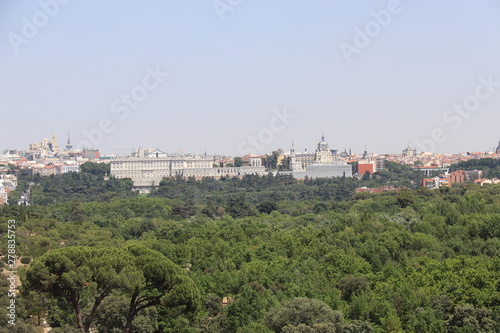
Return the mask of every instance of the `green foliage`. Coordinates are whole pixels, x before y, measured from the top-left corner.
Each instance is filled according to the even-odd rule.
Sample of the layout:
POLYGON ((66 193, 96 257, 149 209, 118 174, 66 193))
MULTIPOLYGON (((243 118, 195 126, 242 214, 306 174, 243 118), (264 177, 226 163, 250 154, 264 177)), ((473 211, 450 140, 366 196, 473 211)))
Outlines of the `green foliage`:
POLYGON ((63 326, 65 327, 59 327, 53 328, 49 331, 51 332, 54 333, 80 333, 81 331, 75 328, 68 325, 63 326))
POLYGON ((237 197, 229 200, 226 210, 232 217, 236 218, 240 218, 249 216, 256 215, 256 211, 248 202, 247 203, 243 197, 237 197))
POLYGON ((269 201, 264 201, 266 202, 261 202, 261 203, 257 205, 257 208, 260 213, 264 213, 269 214, 272 212, 277 210, 278 208, 275 202, 269 201))
POLYGON ((290 162, 291 164, 291 160, 290 156, 285 156, 282 161, 280 165, 279 166, 279 171, 291 171, 291 167, 290 162))
POLYGON ((319 332, 323 331, 330 332, 334 332, 341 331, 343 324, 343 316, 341 312, 332 310, 327 304, 317 300, 305 298, 296 298, 284 303, 283 306, 273 309, 267 313, 264 319, 264 324, 275 332, 319 332))
POLYGON ((347 301, 351 300, 352 296, 357 295, 369 288, 369 283, 368 279, 364 276, 356 276, 348 275, 339 280, 338 284, 338 288, 340 289, 342 298, 347 301))
POLYGON ((250 324, 240 328, 235 332, 237 333, 274 333, 269 328, 262 324, 256 323, 254 322, 250 324))
POLYGON ((83 173, 89 173, 93 175, 100 176, 104 177, 110 174, 110 164, 106 163, 98 163, 86 162, 80 166, 80 171, 83 173))
POLYGON ((415 170, 409 166, 390 161, 385 161, 385 170, 376 172, 371 176, 380 184, 391 184, 397 186, 405 186, 409 187, 420 186, 421 181, 424 177, 424 174, 422 172, 415 170))
POLYGON ((22 257, 20 260, 21 263, 24 264, 29 264, 31 262, 31 258, 29 257, 22 257))
POLYGON ((129 179, 119 179, 111 178, 108 180, 104 180, 103 176, 92 173, 81 172, 81 173, 70 172, 59 175, 52 175, 47 177, 19 175, 19 185, 11 197, 9 197, 9 202, 18 202, 21 192, 28 188, 28 183, 34 183, 35 185, 31 187, 31 204, 47 205, 60 202, 75 201, 83 202, 96 201, 100 202, 105 201, 109 201, 115 197, 129 198, 137 195, 137 193, 132 191, 133 182, 129 179))
POLYGON ((446 323, 450 332, 494 332, 498 322, 495 321, 492 311, 486 308, 476 308, 468 303, 457 307, 450 319, 446 323))
POLYGON ((270 154, 272 155, 266 155, 265 159, 264 160, 264 166, 269 169, 273 170, 278 168, 277 164, 278 162, 279 153, 276 151, 274 151, 270 154))
POLYGON ((182 274, 180 268, 158 253, 138 245, 134 245, 124 248, 108 248, 72 247, 49 251, 44 255, 33 262, 28 270, 23 284, 27 291, 43 292, 56 300, 71 304, 75 314, 78 328, 88 333, 95 318, 97 311, 103 300, 113 292, 120 292, 127 296, 129 307, 124 316, 124 330, 130 329, 134 320, 139 312, 147 308, 161 304, 170 308, 177 310, 179 314, 188 314, 198 311, 200 296, 192 280, 182 274), (89 315, 83 316, 83 306, 88 302, 92 304, 89 315))
MULTIPOLYGON (((180 200, 185 203, 189 203, 191 207, 199 205, 206 205, 204 212, 208 216, 214 216, 214 210, 221 206, 226 207, 235 204, 235 201, 242 200, 254 210, 255 208, 269 211, 269 207, 259 205, 269 205, 269 203, 285 202, 289 203, 287 207, 281 207, 277 205, 277 210, 283 210, 291 209, 305 200, 342 201, 350 199, 353 195, 355 188, 363 186, 363 182, 353 178, 344 178, 340 177, 327 179, 306 180, 300 183, 290 175, 283 175, 278 173, 275 177, 271 173, 267 176, 246 175, 241 178, 222 178, 218 180, 207 178, 200 180, 193 180, 189 182, 181 178, 164 179, 160 184, 159 188, 151 193, 149 197, 161 197, 180 200)), ((246 216, 255 214, 257 212, 248 210, 246 216)))
MULTIPOLYGON (((81 327, 107 332, 131 330, 141 332, 252 332, 374 332, 494 332, 500 330, 500 293, 497 285, 500 280, 500 186, 464 186, 443 191, 416 190, 347 196, 360 181, 352 179, 321 179, 298 182, 286 176, 249 176, 242 179, 202 180, 169 179, 164 181, 165 195, 119 198, 98 202, 66 201, 48 205, 14 206, 0 207, 0 238, 7 244, 7 219, 16 219, 16 249, 20 257, 34 257, 28 267, 19 269, 23 284, 18 298, 19 330, 36 332, 39 318, 45 317, 55 331, 77 329, 79 320, 74 307, 80 310, 81 327)), ((8 303, 6 283, 0 281, 0 306, 8 303)))
POLYGON ((404 190, 400 192, 397 197, 397 201, 398 205, 400 205, 401 208, 405 208, 411 206, 415 201, 413 194, 410 190, 404 190))
MULTIPOLYGON (((127 308, 128 308, 130 300, 122 295, 111 295, 102 302, 100 309, 96 316, 95 322, 95 326, 98 332, 113 332, 120 333, 124 330, 126 323, 127 308)), ((154 333, 157 329, 157 320, 158 314, 156 308, 146 308, 144 311, 137 315, 133 322, 132 327, 133 332, 141 332, 145 333, 149 332, 154 333)))
POLYGON ((239 167, 243 166, 243 161, 241 157, 235 157, 234 160, 234 165, 235 167, 239 167))
POLYGON ((238 328, 259 320, 263 317, 267 310, 278 303, 276 298, 272 294, 271 290, 266 290, 260 283, 253 282, 242 287, 238 299, 231 303, 227 311, 227 315, 229 327, 234 331, 238 328))
POLYGON ((453 164, 450 169, 451 171, 462 170, 483 170, 483 176, 490 178, 500 178, 500 160, 491 158, 483 158, 481 159, 471 159, 466 161, 462 161, 456 164, 453 164))

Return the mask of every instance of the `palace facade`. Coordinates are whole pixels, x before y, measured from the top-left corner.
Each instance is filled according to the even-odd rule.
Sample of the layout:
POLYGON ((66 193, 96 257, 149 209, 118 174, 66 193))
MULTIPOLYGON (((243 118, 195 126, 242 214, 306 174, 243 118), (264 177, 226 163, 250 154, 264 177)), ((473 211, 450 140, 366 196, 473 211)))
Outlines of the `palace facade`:
POLYGON ((348 164, 346 159, 335 150, 331 150, 328 143, 323 135, 321 140, 318 144, 314 153, 297 153, 293 144, 290 153, 290 164, 291 174, 297 179, 327 177, 337 177, 339 176, 352 177, 352 166, 348 164))
POLYGON ((179 176, 184 177, 193 177, 198 180, 207 177, 217 178, 224 177, 241 177, 248 174, 266 175, 264 166, 261 166, 261 161, 260 157, 250 157, 250 165, 239 167, 214 167, 215 158, 199 155, 169 155, 163 152, 157 150, 143 152, 138 150, 130 157, 115 159, 110 162, 110 171, 111 175, 117 178, 129 178, 133 180, 134 184, 134 189, 138 190, 142 193, 149 193, 152 187, 157 187, 163 178, 179 176))

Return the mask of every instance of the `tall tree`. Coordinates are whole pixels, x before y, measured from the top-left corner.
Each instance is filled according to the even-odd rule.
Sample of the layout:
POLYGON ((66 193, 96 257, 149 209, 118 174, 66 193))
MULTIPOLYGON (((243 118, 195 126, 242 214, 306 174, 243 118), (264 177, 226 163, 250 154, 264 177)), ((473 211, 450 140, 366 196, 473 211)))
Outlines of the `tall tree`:
POLYGON ((101 302, 113 291, 121 292, 130 297, 130 305, 128 310, 124 332, 131 332, 132 322, 140 311, 149 307, 162 304, 180 310, 185 313, 196 311, 199 305, 199 292, 194 285, 193 281, 177 266, 158 252, 148 249, 141 245, 134 245, 124 248, 94 247, 70 247, 53 250, 48 252, 33 262, 28 270, 23 284, 27 291, 45 292, 54 299, 65 302, 69 302, 74 310, 78 329, 82 332, 89 332, 101 302), (82 312, 82 305, 90 301, 92 305, 90 312, 85 318, 82 312))
POLYGON ((235 167, 239 167, 243 166, 243 161, 241 157, 234 157, 234 165, 235 167))
POLYGON ((94 175, 101 176, 105 176, 110 174, 110 165, 106 163, 100 163, 86 162, 80 166, 80 170, 85 173, 90 173, 94 175))

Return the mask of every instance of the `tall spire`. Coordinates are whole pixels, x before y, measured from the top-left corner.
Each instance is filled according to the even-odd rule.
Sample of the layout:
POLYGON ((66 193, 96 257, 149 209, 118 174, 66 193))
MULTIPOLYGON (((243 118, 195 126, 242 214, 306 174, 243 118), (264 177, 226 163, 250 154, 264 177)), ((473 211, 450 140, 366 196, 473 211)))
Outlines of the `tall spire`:
POLYGON ((70 136, 70 131, 68 131, 68 138, 66 148, 68 151, 72 149, 73 146, 71 145, 70 136))

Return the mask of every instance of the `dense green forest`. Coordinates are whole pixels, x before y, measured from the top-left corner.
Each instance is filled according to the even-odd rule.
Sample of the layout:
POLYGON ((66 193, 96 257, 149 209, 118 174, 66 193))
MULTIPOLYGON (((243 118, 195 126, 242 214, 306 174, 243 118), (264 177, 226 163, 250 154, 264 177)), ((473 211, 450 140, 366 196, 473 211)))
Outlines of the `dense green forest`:
POLYGON ((15 191, 9 195, 9 204, 16 204, 24 191, 29 188, 31 192, 30 198, 30 202, 34 204, 45 205, 66 201, 78 201, 82 202, 97 201, 108 201, 112 198, 117 197, 124 198, 137 196, 136 192, 132 191, 133 183, 130 179, 125 179, 105 178, 104 174, 96 173, 91 171, 78 173, 72 172, 59 175, 44 176, 36 175, 32 176, 23 172, 18 175, 18 186, 15 191))
MULTIPOLYGON (((387 161, 385 170, 369 175, 364 175, 361 179, 353 178, 337 178, 309 180, 300 182, 288 175, 281 174, 263 177, 252 175, 246 175, 242 179, 234 178, 224 178, 219 179, 207 178, 197 181, 192 178, 186 179, 179 177, 163 180, 150 196, 178 199, 188 206, 211 203, 221 205, 236 197, 243 195, 250 201, 254 203, 280 202, 284 200, 292 201, 299 205, 302 200, 316 200, 321 201, 334 199, 338 201, 351 199, 354 193, 354 189, 362 186, 371 187, 378 187, 386 185, 403 186, 410 188, 416 188, 420 186, 423 174, 405 165, 387 161)), ((81 166, 81 173, 69 173, 44 177, 37 175, 31 176, 24 172, 18 174, 19 186, 9 197, 9 204, 16 204, 24 191, 29 187, 31 191, 30 203, 42 205, 71 201, 88 202, 96 201, 107 202, 114 198, 128 198, 138 196, 137 192, 131 191, 133 183, 130 179, 116 179, 109 176, 109 165, 87 162, 81 166)))
MULTIPOLYGON (((437 190, 413 189, 376 195, 366 193, 352 194, 355 187, 403 183, 413 185, 407 177, 421 177, 406 167, 390 166, 389 171, 360 180, 345 178, 297 181, 287 176, 248 177, 222 180, 167 179, 147 198, 131 192, 127 180, 104 180, 104 175, 88 172, 41 178, 20 177, 24 183, 33 182, 32 199, 36 204, 27 207, 14 205, 0 208, 0 232, 2 236, 2 255, 6 255, 8 219, 16 220, 16 248, 23 264, 18 270, 22 283, 17 301, 17 326, 9 327, 6 316, 0 316, 0 332, 41 332, 40 319, 45 318, 54 333, 96 330, 100 332, 493 332, 500 332, 500 186, 467 185, 458 188, 437 190)), ((6 278, 1 283, 0 307, 6 309, 8 303, 6 278)))
POLYGON ((498 317, 498 263, 494 259, 498 254, 498 187, 481 188, 472 186, 439 192, 420 189, 374 195, 364 193, 354 195, 354 188, 388 185, 416 187, 423 175, 406 166, 388 162, 386 171, 357 178, 339 178, 298 181, 287 175, 194 180, 178 177, 164 180, 147 198, 137 196, 129 180, 108 179, 109 169, 97 164, 85 164, 81 173, 46 177, 20 175, 20 186, 12 198, 20 197, 23 188, 30 186, 32 207, 14 206, 1 208, 2 220, 16 219, 18 228, 17 245, 25 263, 36 260, 21 272, 23 279, 22 293, 19 300, 22 321, 18 328, 28 325, 27 331, 43 316, 56 331, 80 330, 158 332, 363 332, 384 331, 444 332, 493 331, 498 317), (442 280, 464 278, 458 269, 489 273, 481 277, 480 287, 474 284, 454 296, 452 282, 442 280), (49 277, 67 275, 70 282, 53 281, 49 277), (150 257, 157 266, 145 267, 139 263, 150 257), (475 292, 481 294, 481 302, 470 298, 475 292), (162 279, 155 278, 167 266, 162 279), (451 272, 441 266, 458 267, 451 272), (399 302, 407 307, 402 313, 399 302))

